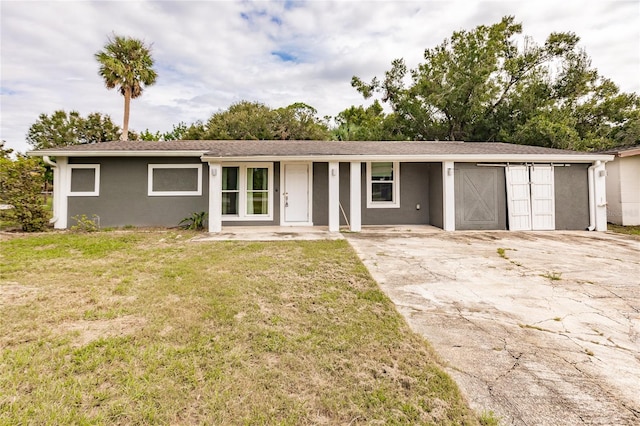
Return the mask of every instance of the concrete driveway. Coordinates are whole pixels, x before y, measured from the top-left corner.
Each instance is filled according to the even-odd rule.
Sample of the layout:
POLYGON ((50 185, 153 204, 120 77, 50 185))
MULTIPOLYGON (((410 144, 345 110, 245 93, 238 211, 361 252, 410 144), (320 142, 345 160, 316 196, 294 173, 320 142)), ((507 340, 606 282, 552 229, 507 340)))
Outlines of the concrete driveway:
POLYGON ((607 233, 569 232, 413 232, 407 229, 380 229, 345 235, 387 295, 393 300, 412 328, 426 337, 441 357, 473 408, 479 412, 492 411, 501 418, 501 424, 528 425, 565 425, 586 424, 623 425, 640 424, 640 240, 633 237, 607 233))

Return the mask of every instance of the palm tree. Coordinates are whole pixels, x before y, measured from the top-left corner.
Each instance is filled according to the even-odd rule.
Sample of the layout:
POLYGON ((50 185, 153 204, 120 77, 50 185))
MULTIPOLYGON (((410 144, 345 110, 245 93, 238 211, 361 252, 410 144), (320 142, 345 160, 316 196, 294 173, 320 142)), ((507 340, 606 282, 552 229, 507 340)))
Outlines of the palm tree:
POLYGON ((108 43, 104 46, 104 50, 98 52, 94 55, 100 65, 99 74, 103 78, 108 89, 117 88, 124 97, 124 121, 120 140, 124 141, 128 140, 128 129, 130 106, 130 100, 139 97, 142 93, 144 87, 155 83, 157 74, 153 68, 154 62, 150 52, 150 48, 143 41, 129 37, 118 36, 114 34, 112 38, 108 38, 108 43))

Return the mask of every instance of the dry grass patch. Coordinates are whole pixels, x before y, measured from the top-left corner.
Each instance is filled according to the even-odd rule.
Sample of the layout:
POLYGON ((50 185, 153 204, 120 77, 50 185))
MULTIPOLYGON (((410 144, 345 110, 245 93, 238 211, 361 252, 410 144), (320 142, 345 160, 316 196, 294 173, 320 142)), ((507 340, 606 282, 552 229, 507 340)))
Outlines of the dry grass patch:
POLYGON ((455 383, 440 369, 429 346, 409 329, 345 241, 287 242, 188 242, 189 233, 146 232, 93 233, 88 235, 52 234, 6 239, 0 245, 0 424, 64 424, 105 423, 132 424, 478 424, 478 420, 461 397, 455 383))

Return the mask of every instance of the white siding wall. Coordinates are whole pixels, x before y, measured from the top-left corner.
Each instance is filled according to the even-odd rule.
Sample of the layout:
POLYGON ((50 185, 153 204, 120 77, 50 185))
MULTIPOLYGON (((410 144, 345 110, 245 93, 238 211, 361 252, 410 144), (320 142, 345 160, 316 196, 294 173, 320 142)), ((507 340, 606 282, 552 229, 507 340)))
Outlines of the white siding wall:
POLYGON ((636 225, 640 225, 640 156, 633 156, 620 158, 620 193, 622 216, 622 225, 629 226, 636 225))

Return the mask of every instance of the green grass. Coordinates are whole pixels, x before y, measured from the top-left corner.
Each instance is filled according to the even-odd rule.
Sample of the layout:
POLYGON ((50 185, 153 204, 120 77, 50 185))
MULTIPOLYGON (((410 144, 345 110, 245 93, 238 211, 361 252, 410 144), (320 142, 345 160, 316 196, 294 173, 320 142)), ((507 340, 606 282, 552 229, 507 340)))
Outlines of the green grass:
POLYGON ((487 419, 470 411, 451 378, 443 372, 433 351, 422 338, 412 333, 345 241, 295 242, 188 242, 189 232, 115 232, 85 234, 51 233, 32 236, 16 235, 0 243, 0 425, 19 424, 363 424, 476 424, 487 419))
POLYGON ((607 223, 607 230, 609 231, 630 235, 640 235, 640 226, 622 226, 609 223, 608 225, 607 223))
POLYGON ((562 273, 560 272, 555 271, 552 271, 539 275, 550 280, 551 281, 558 281, 562 280, 562 273))

